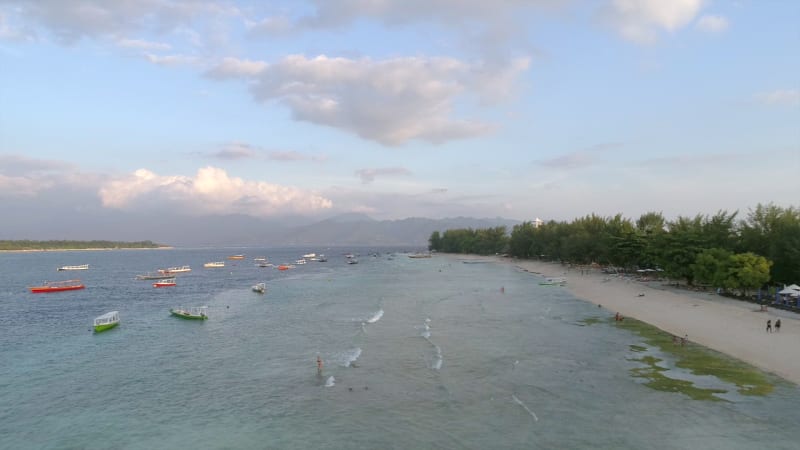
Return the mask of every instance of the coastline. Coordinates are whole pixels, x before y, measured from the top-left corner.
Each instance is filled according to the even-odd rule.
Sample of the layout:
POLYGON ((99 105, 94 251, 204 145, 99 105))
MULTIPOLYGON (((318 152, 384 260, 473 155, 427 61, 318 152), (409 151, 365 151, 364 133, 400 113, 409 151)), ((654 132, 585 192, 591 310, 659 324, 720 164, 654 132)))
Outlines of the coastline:
POLYGON ((100 248, 90 248, 60 249, 31 249, 9 250, 0 250, 0 253, 27 253, 50 252, 61 252, 84 251, 101 251, 124 250, 170 250, 175 248, 171 246, 166 246, 162 247, 145 248, 139 247, 128 247, 100 248))
POLYGON ((496 263, 512 265, 538 278, 555 277, 567 277, 567 284, 563 287, 577 298, 602 307, 611 316, 618 312, 624 316, 640 320, 679 337, 687 335, 690 341, 731 356, 800 386, 800 319, 795 313, 779 310, 761 311, 757 305, 730 299, 713 294, 684 291, 656 282, 642 282, 629 278, 605 274, 596 269, 568 268, 559 264, 494 256, 452 255, 462 260, 467 259, 491 260, 496 263), (780 318, 782 325, 779 332, 766 333, 766 322, 771 319, 773 324, 780 318))

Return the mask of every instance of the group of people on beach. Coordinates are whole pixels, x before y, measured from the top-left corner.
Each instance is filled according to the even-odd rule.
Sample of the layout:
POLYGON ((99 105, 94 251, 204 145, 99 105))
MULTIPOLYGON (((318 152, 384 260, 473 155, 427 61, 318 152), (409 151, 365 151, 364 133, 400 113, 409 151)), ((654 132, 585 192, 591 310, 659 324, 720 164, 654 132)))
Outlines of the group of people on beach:
MULTIPOLYGON (((771 319, 767 320, 766 328, 766 332, 771 333, 773 332, 773 327, 771 319)), ((774 331, 779 333, 781 325, 781 321, 780 319, 776 319, 774 326, 774 331)))

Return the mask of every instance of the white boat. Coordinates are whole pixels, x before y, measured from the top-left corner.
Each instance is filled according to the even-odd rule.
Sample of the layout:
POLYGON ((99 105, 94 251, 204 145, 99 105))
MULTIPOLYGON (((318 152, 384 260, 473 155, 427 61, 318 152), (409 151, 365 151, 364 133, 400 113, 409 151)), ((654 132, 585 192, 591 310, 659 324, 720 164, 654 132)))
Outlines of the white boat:
POLYGON ((83 270, 88 270, 89 266, 88 264, 85 264, 81 265, 70 265, 64 266, 57 268, 57 271, 62 271, 83 270))
POLYGON ((258 257, 254 258, 254 261, 261 262, 266 262, 267 260, 267 258, 265 257, 258 257))
POLYGON ((304 259, 299 259, 295 261, 295 264, 302 265, 307 263, 308 262, 304 259))
POLYGON ((158 272, 166 274, 171 274, 182 273, 191 272, 191 270, 190 266, 186 265, 178 267, 172 267, 164 269, 158 269, 158 272))
POLYGON ((261 293, 262 294, 266 292, 266 284, 262 282, 252 286, 252 290, 257 293, 261 293))
POLYGON ((119 324, 120 320, 118 311, 111 311, 95 318, 93 323, 94 331, 97 332, 101 332, 115 327, 119 324))
POLYGON ((225 267, 225 262, 220 261, 218 262, 208 262, 203 265, 204 268, 220 268, 225 267))
POLYGON ((312 258, 316 257, 316 254, 314 253, 311 253, 303 255, 303 258, 312 258))

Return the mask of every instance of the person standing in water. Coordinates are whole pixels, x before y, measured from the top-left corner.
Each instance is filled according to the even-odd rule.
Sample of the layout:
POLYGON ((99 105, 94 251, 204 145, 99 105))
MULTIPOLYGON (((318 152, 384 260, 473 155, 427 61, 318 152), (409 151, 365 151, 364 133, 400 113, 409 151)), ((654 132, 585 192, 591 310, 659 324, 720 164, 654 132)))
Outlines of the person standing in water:
POLYGON ((318 373, 322 374, 323 364, 323 363, 319 355, 317 357, 317 361, 318 373))

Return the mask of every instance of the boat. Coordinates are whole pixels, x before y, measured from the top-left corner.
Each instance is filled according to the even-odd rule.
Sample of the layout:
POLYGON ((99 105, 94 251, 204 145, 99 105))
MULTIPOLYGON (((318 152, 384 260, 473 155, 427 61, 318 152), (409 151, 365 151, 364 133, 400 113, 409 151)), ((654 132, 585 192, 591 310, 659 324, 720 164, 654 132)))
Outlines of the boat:
POLYGON ((258 257, 254 258, 254 261, 261 262, 266 262, 267 260, 267 258, 265 257, 258 257))
POLYGON ((316 254, 314 253, 309 253, 302 256, 304 258, 308 258, 308 259, 316 257, 316 254))
POLYGON ((232 255, 227 257, 227 259, 232 260, 243 260, 245 257, 245 255, 238 254, 240 255, 232 255))
POLYGON ((85 264, 81 265, 70 265, 64 266, 57 268, 57 271, 63 271, 84 270, 88 270, 89 266, 88 264, 85 264))
POLYGON ((54 282, 46 281, 40 286, 28 287, 32 293, 44 293, 64 291, 84 289, 85 287, 80 280, 74 279, 76 280, 52 281, 54 282))
POLYGON ((95 318, 93 324, 94 332, 97 333, 113 328, 119 325, 120 320, 118 311, 111 311, 95 318))
POLYGON ((166 274, 171 274, 184 273, 191 272, 191 270, 190 266, 186 265, 178 267, 172 267, 164 269, 158 269, 158 272, 166 274))
POLYGON ((302 265, 307 263, 306 259, 302 258, 295 261, 295 264, 302 265))
POLYGON ((279 270, 283 271, 288 270, 294 266, 283 264, 278 266, 278 270, 279 270))
POLYGON ((208 307, 206 306, 202 306, 200 307, 196 307, 182 308, 182 307, 170 309, 170 313, 175 316, 186 319, 199 320, 205 320, 209 318, 207 313, 208 307))
POLYGON ((326 262, 328 261, 327 257, 323 254, 321 254, 317 257, 317 261, 320 262, 326 262))
POLYGON ((545 279, 545 281, 540 282, 539 285, 550 286, 561 286, 565 285, 567 281, 566 278, 562 277, 552 277, 554 278, 549 278, 545 279))
POLYGON ((208 262, 203 265, 204 268, 220 268, 225 267, 225 262, 208 262))
POLYGON ((173 278, 174 276, 170 274, 159 272, 148 272, 144 274, 135 275, 137 280, 159 280, 164 279, 173 278))
POLYGON ((274 267, 274 264, 266 262, 262 262, 258 264, 257 265, 257 266, 263 268, 270 267, 274 267))
POLYGON ((429 253, 417 253, 413 254, 407 256, 410 258, 430 258, 433 256, 429 253))
POLYGON ((168 278, 167 279, 159 280, 151 285, 155 288, 176 286, 176 278, 168 278))
POLYGON ((358 262, 359 261, 355 258, 349 258, 347 261, 348 264, 357 264, 358 262))
POLYGON ((261 283, 257 283, 257 284, 252 286, 252 290, 257 293, 261 293, 262 294, 266 292, 266 284, 262 282, 261 283))

